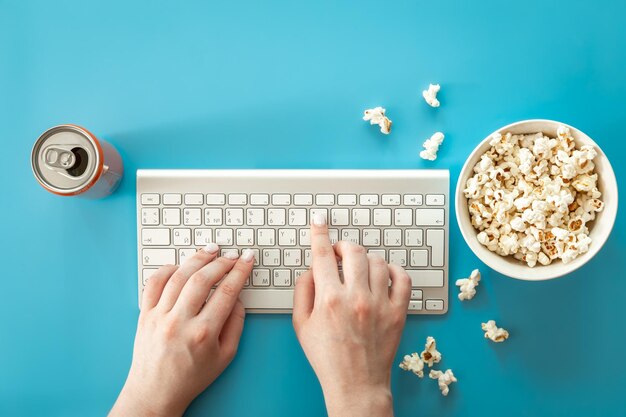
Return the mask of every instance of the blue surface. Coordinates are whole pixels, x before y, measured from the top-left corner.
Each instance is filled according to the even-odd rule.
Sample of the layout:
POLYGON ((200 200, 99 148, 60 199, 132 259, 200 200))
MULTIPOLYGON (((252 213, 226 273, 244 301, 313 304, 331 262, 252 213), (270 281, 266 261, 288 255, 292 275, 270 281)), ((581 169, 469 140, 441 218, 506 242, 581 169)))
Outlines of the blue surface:
MULTIPOLYGON (((618 0, 593 5, 586 1, 381 2, 377 1, 256 2, 74 1, 0 1, 0 101, 2 260, 0 315, 0 416, 93 416, 106 414, 122 385, 129 366, 137 315, 136 297, 135 172, 137 168, 450 168, 453 185, 467 155, 479 140, 500 126, 526 118, 551 118, 577 126, 596 140, 612 161, 621 186, 625 174, 624 101, 626 94, 626 3, 618 0), (37 185, 29 169, 29 152, 38 135, 53 124, 80 123, 119 148, 127 168, 120 191, 103 201, 52 196, 37 185), (384 136, 361 120, 363 109, 383 105, 394 123, 392 135, 384 136), (436 162, 429 163, 417 157, 423 141, 437 129, 447 134, 436 162), (421 90, 431 82, 442 83, 441 108, 432 110, 422 101, 421 90)), ((626 291, 626 221, 619 216, 613 234, 599 255, 582 269, 564 279, 535 283, 516 281, 487 270, 466 247, 454 222, 451 228, 451 277, 458 278, 481 266, 484 280, 474 301, 462 304, 453 298, 446 317, 409 317, 399 354, 420 350, 427 335, 435 335, 444 354, 443 366, 452 367, 459 380, 447 398, 440 397, 436 384, 393 368, 393 390, 397 416, 626 416, 624 295, 626 291), (513 334, 507 343, 496 346, 483 339, 479 323, 493 317, 513 334)), ((293 334, 290 315, 248 317, 238 356, 221 378, 190 407, 188 416, 319 416, 325 413, 320 387, 293 334)))

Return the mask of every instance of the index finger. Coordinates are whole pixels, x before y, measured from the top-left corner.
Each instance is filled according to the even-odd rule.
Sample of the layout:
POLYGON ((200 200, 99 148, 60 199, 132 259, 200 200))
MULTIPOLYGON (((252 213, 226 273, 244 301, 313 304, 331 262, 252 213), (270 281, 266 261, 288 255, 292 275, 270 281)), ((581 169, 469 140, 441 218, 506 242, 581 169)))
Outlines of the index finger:
POLYGON ((340 285, 340 281, 335 254, 334 250, 330 241, 326 219, 323 215, 318 213, 313 218, 311 224, 311 240, 312 262, 313 277, 316 290, 323 286, 331 286, 340 285))

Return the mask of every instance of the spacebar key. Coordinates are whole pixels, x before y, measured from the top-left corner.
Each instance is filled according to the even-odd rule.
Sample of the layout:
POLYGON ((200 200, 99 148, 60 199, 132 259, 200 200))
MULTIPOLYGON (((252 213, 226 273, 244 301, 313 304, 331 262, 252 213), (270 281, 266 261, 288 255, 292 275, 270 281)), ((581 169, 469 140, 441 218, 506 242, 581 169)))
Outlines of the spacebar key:
POLYGON ((253 289, 242 289, 240 297, 246 309, 293 309, 293 290, 281 290, 261 289, 257 290, 253 289))

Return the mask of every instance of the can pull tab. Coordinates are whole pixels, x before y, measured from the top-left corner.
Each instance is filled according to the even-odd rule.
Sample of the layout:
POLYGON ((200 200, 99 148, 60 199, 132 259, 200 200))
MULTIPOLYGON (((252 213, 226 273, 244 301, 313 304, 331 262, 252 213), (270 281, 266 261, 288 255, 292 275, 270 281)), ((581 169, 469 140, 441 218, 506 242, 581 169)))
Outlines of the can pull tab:
POLYGON ((74 166, 76 162, 76 156, 72 151, 56 147, 51 146, 46 149, 45 154, 45 161, 46 165, 52 168, 68 169, 74 166))

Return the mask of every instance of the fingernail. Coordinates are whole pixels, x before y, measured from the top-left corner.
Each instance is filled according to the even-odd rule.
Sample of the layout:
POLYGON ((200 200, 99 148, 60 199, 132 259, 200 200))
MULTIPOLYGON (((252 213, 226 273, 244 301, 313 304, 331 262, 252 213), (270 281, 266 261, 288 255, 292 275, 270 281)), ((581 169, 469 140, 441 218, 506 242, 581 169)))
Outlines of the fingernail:
POLYGON ((254 257, 254 253, 251 249, 247 249, 243 251, 241 258, 242 261, 246 262, 250 262, 254 257))
POLYGON ((326 219, 322 214, 318 213, 316 214, 315 214, 313 219, 313 223, 318 226, 321 226, 326 224, 326 219))
POLYGON ((219 249, 218 245, 216 243, 210 242, 212 243, 209 243, 202 249, 206 252, 212 254, 216 253, 219 249))
POLYGON ((222 256, 228 259, 234 259, 232 260, 239 258, 239 255, 237 251, 228 251, 222 256))

